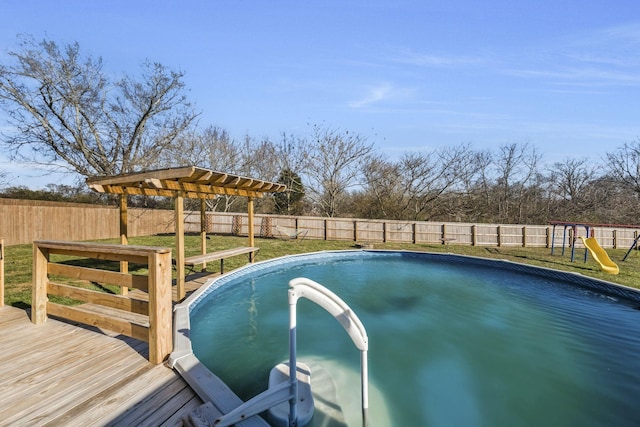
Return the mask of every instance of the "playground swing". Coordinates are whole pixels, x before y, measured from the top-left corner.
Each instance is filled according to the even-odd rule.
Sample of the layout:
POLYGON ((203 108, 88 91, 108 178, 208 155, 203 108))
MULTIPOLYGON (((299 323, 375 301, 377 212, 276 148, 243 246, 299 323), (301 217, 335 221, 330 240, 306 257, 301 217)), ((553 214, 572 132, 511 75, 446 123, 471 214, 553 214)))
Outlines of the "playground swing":
MULTIPOLYGON (((584 262, 586 262, 590 252, 593 259, 599 264, 602 271, 611 274, 619 274, 619 268, 617 264, 611 260, 606 251, 600 245, 594 235, 594 228, 595 224, 562 222, 552 221, 553 233, 551 243, 551 253, 553 256, 554 249, 556 226, 560 225, 564 227, 562 245, 562 255, 564 255, 565 246, 567 238, 567 229, 570 229, 569 240, 571 248, 571 261, 574 261, 578 227, 584 227, 588 237, 579 237, 582 241, 585 248, 584 262)), ((637 236, 631 247, 623 259, 623 262, 629 253, 637 244, 639 239, 637 236)))
POLYGON ((640 234, 638 234, 635 238, 632 244, 624 256, 622 261, 625 261, 634 248, 638 248, 638 242, 640 239, 640 234))

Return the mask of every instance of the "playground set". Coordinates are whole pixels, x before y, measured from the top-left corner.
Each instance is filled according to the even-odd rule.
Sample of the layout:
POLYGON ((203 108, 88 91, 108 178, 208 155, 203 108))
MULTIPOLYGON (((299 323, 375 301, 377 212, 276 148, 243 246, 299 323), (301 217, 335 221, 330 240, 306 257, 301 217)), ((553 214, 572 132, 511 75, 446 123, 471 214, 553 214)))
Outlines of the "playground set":
MULTIPOLYGON (((594 231, 595 227, 604 227, 627 228, 640 229, 640 226, 584 223, 557 221, 551 221, 550 223, 553 227, 551 243, 551 253, 553 256, 555 247, 556 228, 561 226, 563 227, 562 250, 562 255, 564 256, 567 239, 571 250, 571 260, 573 263, 575 256, 576 240, 580 238, 585 248, 584 257, 586 263, 589 252, 593 259, 599 264, 602 271, 611 274, 619 274, 619 268, 617 264, 611 260, 607 253, 599 244, 594 235, 594 231), (585 227, 585 236, 578 236, 578 230, 585 227), (568 231, 570 236, 567 237, 568 231)), ((634 248, 638 248, 638 243, 640 239, 640 234, 636 234, 633 242, 622 260, 624 262, 634 248)))

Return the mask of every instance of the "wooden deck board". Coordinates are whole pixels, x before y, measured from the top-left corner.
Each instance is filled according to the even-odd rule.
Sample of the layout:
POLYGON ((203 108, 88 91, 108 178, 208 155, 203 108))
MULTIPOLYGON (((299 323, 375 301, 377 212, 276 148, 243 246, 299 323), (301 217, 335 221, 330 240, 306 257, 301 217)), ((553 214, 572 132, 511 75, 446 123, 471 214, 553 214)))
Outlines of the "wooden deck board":
MULTIPOLYGON (((162 364, 154 366, 148 362, 149 347, 147 343, 112 332, 51 317, 42 325, 32 324, 29 311, 12 307, 0 307, 0 410, 0 425, 35 426, 154 426, 175 427, 183 425, 183 418, 202 405, 203 401, 179 374, 162 364)), ((195 291, 218 273, 191 273, 184 287, 188 293, 195 291)), ((146 294, 133 289, 129 292, 142 299, 148 299, 146 294)))
POLYGON ((17 376, 15 372, 4 372, 0 373, 0 393, 4 393, 6 387, 17 383, 28 382, 35 385, 42 381, 41 378, 47 379, 47 372, 52 369, 56 370, 58 366, 68 366, 80 357, 90 357, 95 353, 102 350, 100 346, 101 340, 101 336, 95 333, 96 337, 88 337, 78 340, 72 341, 69 335, 60 338, 57 342, 43 340, 40 346, 43 347, 59 344, 62 339, 69 344, 58 352, 43 354, 37 351, 39 346, 35 345, 28 347, 22 347, 24 354, 16 354, 12 356, 19 360, 20 368, 20 372, 17 376), (2 382, 6 379, 11 379, 13 382, 2 382))
POLYGON ((63 376, 57 376, 44 386, 41 391, 22 399, 19 405, 14 405, 14 408, 24 408, 24 412, 16 414, 23 419, 28 420, 30 425, 38 424, 42 417, 48 418, 63 413, 76 405, 78 399, 84 398, 87 390, 97 390, 107 388, 116 383, 124 376, 131 373, 129 366, 136 362, 128 357, 120 359, 116 352, 110 352, 107 357, 94 360, 90 360, 88 364, 76 365, 66 369, 60 369, 63 376), (39 402, 45 397, 55 399, 56 408, 46 408, 38 407, 39 402), (114 357, 116 363, 110 364, 110 360, 114 362, 114 357))
POLYGON ((195 393, 177 373, 163 365, 151 365, 146 358, 149 345, 138 340, 106 333, 95 328, 77 326, 50 318, 44 325, 33 325, 26 311, 12 307, 0 307, 0 403, 1 425, 58 426, 153 425, 182 426, 182 418, 203 403, 195 393))

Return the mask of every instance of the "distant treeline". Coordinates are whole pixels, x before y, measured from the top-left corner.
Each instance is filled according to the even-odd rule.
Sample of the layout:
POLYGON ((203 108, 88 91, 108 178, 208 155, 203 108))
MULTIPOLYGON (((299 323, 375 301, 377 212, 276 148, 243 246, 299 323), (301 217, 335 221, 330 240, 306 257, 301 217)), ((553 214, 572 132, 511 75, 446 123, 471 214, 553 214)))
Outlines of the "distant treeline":
MULTIPOLYGON (((191 143, 211 147, 211 152, 232 154, 236 162, 228 165, 244 164, 237 159, 252 158, 251 170, 244 170, 240 167, 228 167, 224 171, 283 182, 290 187, 287 193, 256 200, 256 213, 353 217, 371 219, 517 224, 544 224, 551 220, 561 220, 617 224, 637 224, 640 205, 640 140, 627 144, 606 155, 599 164, 583 159, 569 158, 556 163, 543 165, 542 156, 529 144, 507 144, 494 151, 477 151, 467 144, 426 152, 405 154, 397 160, 386 159, 364 140, 345 133, 329 133, 318 128, 316 137, 310 140, 283 138, 283 142, 275 144, 267 140, 256 141, 249 138, 239 145, 218 129, 210 129, 191 143), (282 149, 286 144, 290 158, 282 160, 282 149), (312 169, 308 162, 317 162, 312 169), (351 144, 337 144, 345 140, 351 144)), ((83 185, 74 186, 51 184, 43 190, 32 190, 18 186, 5 187, 0 193, 0 197, 115 205, 117 200, 91 191, 83 185)), ((247 200, 230 196, 211 201, 210 210, 219 212, 242 211, 247 200)), ((172 199, 131 196, 129 202, 132 207, 172 209, 172 199)), ((216 169, 221 171, 224 160, 217 156, 216 169)), ((213 168, 211 164, 202 161, 199 166, 213 168)), ((177 159, 184 165, 189 159, 177 159)))

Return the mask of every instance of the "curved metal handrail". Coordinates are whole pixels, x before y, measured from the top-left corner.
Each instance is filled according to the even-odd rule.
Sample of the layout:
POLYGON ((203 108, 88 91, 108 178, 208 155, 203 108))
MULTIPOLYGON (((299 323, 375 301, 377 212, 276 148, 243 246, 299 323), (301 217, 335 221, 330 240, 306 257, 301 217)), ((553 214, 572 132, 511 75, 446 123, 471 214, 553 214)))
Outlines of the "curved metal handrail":
POLYGON ((344 328, 356 346, 361 352, 361 390, 363 426, 368 426, 368 363, 367 359, 368 345, 368 339, 365 328, 357 316, 343 300, 327 288, 312 280, 305 278, 297 278, 290 281, 288 295, 290 321, 289 330, 290 335, 289 344, 289 382, 282 383, 259 394, 216 420, 213 425, 217 427, 229 426, 289 400, 290 409, 289 414, 289 427, 297 427, 298 416, 297 412, 298 390, 296 350, 297 344, 297 317, 296 308, 298 299, 306 298, 321 306, 333 316, 344 328))
MULTIPOLYGON (((296 278, 289 282, 290 330, 290 379, 294 378, 293 383, 297 383, 296 366, 296 304, 298 299, 302 297, 309 299, 322 307, 336 318, 350 336, 355 345, 361 352, 361 390, 363 425, 368 426, 368 363, 367 359, 368 345, 368 339, 365 328, 359 318, 343 300, 327 288, 312 280, 305 278, 296 278)), ((290 399, 290 418, 295 412, 296 399, 290 399)))

